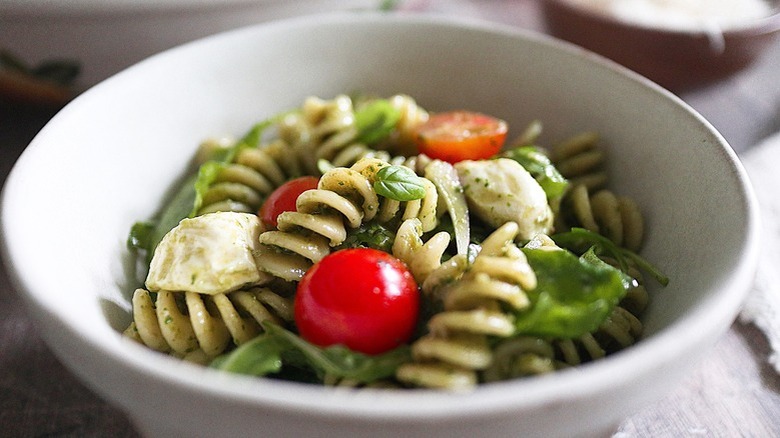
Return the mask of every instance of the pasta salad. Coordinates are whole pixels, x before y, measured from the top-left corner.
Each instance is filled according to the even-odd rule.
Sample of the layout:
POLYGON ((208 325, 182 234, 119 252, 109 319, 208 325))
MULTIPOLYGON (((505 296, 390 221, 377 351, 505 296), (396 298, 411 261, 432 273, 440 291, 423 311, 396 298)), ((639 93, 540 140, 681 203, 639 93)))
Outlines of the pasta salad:
POLYGON ((195 157, 197 168, 154 219, 134 224, 127 243, 144 268, 144 284, 132 293, 133 320, 124 335, 160 352, 225 371, 326 385, 463 390, 485 383, 547 373, 598 359, 634 344, 642 335, 641 314, 649 299, 645 284, 645 274, 666 286, 668 279, 640 255, 645 225, 637 203, 606 188, 608 179, 602 165, 606 158, 595 133, 586 132, 548 148, 538 145, 542 124, 534 120, 513 140, 507 143, 508 125, 499 118, 467 110, 428 112, 411 97, 399 94, 388 98, 340 95, 331 99, 307 98, 300 107, 257 123, 243 138, 205 140, 195 157))

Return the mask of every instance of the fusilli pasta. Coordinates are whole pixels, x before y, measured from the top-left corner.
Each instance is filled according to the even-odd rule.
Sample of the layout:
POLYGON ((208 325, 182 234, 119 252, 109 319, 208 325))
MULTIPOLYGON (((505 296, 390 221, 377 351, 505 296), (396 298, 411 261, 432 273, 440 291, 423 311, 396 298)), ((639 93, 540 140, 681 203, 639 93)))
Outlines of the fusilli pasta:
POLYGON ((198 361, 214 357, 223 352, 231 345, 239 345, 251 339, 262 331, 260 324, 266 320, 280 323, 292 320, 292 304, 290 300, 277 294, 266 288, 256 288, 224 294, 206 295, 189 292, 160 291, 155 294, 140 288, 135 291, 132 299, 134 320, 125 333, 153 349, 198 361))
MULTIPOLYGON (((332 99, 306 98, 301 107, 265 121, 257 127, 275 127, 273 134, 238 141, 217 139, 204 142, 194 161, 201 165, 193 209, 178 225, 201 219, 207 222, 185 237, 197 240, 184 248, 169 226, 161 241, 143 248, 155 254, 165 244, 170 259, 152 261, 145 287, 136 289, 132 297, 133 321, 123 334, 153 349, 188 360, 211 365, 230 354, 254 348, 254 342, 276 334, 274 349, 306 344, 293 301, 316 264, 338 263, 332 253, 348 248, 379 248, 385 257, 404 267, 399 274, 421 298, 419 322, 411 312, 409 332, 419 323, 420 332, 405 336, 389 371, 383 369, 375 376, 355 364, 372 363, 372 356, 338 356, 345 352, 318 350, 314 343, 292 354, 295 371, 329 386, 467 389, 482 383, 547 373, 595 360, 634 344, 642 335, 641 315, 650 298, 638 263, 607 257, 593 245, 589 251, 558 245, 560 233, 582 228, 607 247, 607 238, 622 251, 640 251, 644 237, 644 219, 635 201, 606 189, 605 155, 594 132, 586 132, 555 145, 548 156, 537 144, 541 134, 542 122, 532 121, 512 146, 518 149, 483 159, 461 159, 457 165, 418 152, 418 130, 433 116, 408 95, 398 94, 385 99, 339 95, 332 99), (597 276, 588 269, 598 270, 606 278, 589 280, 609 289, 604 312, 576 332, 523 329, 523 321, 546 292, 548 300, 567 300, 568 289, 554 297, 543 289, 557 287, 542 263, 590 264, 572 276, 597 276), (256 216, 281 187, 302 175, 319 178, 289 198, 292 204, 273 216, 274 222, 256 216), (300 363, 307 354, 328 362, 324 369, 308 370, 300 363), (242 272, 236 273, 236 258, 226 248, 242 255, 242 272), (198 258, 198 270, 176 269, 198 258), (154 282, 171 274, 173 283, 154 282), (402 175, 388 181, 388 169, 402 175), (228 229, 240 220, 243 228, 228 229)), ((290 358, 280 354, 279 363, 290 358)))
POLYGON ((398 369, 397 378, 402 381, 420 386, 454 388, 476 384, 478 380, 477 373, 491 365, 494 358, 486 336, 508 337, 514 333, 513 319, 503 312, 501 306, 508 305, 515 309, 522 309, 530 305, 525 291, 536 287, 536 278, 520 249, 513 243, 518 231, 517 224, 509 222, 486 238, 479 253, 458 278, 445 284, 436 284, 438 290, 424 290, 427 294, 436 296, 442 301, 443 311, 434 315, 428 322, 429 333, 418 340, 411 346, 415 362, 403 365, 398 369))
POLYGON ((623 246, 632 251, 638 251, 641 247, 644 236, 644 222, 643 217, 636 203, 630 198, 623 196, 618 196, 609 190, 603 189, 590 195, 584 185, 577 185, 567 193, 562 210, 561 218, 565 221, 568 217, 567 227, 579 226, 595 233, 601 234, 613 241, 617 246, 623 246))

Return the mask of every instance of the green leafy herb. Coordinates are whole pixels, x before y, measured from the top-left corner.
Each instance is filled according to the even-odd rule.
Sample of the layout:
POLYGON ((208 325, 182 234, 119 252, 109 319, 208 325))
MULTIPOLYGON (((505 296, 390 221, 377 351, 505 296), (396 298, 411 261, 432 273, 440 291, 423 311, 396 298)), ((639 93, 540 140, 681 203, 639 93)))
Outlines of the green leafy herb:
POLYGON ((502 156, 516 161, 524 167, 537 181, 545 192, 548 199, 553 199, 562 196, 569 184, 567 180, 562 176, 546 155, 544 155, 536 146, 522 146, 504 152, 502 156))
POLYGON ((373 187, 378 194, 387 198, 399 201, 410 201, 423 198, 425 195, 425 187, 423 183, 423 179, 415 174, 412 170, 404 166, 390 165, 381 168, 376 174, 376 178, 373 187))
POLYGON ((282 338, 275 336, 262 335, 256 337, 250 341, 243 344, 231 352, 227 354, 215 358, 210 365, 211 367, 230 372, 258 376, 262 376, 279 372, 282 367, 282 362, 281 355, 288 347, 288 343, 282 338))
POLYGON ((287 113, 283 113, 262 121, 256 124, 238 141, 232 147, 217 150, 209 160, 201 165, 198 171, 198 176, 194 183, 195 191, 195 197, 187 217, 194 217, 200 209, 202 205, 203 197, 218 176, 221 170, 228 164, 233 162, 240 151, 247 148, 254 148, 258 147, 261 141, 263 132, 275 123, 287 113))
POLYGON ((227 371, 258 376, 270 375, 279 372, 285 365, 310 369, 321 378, 325 376, 350 379, 360 382, 367 383, 392 376, 399 365, 411 359, 408 347, 400 347, 383 354, 371 356, 352 351, 342 346, 318 347, 304 340, 297 335, 275 324, 266 322, 264 326, 266 333, 242 345, 228 354, 218 357, 212 362, 211 367, 227 371))
POLYGON ((400 118, 400 111, 393 107, 389 101, 385 99, 377 99, 371 101, 355 112, 355 124, 358 131, 357 141, 369 145, 375 144, 389 136, 395 129, 397 123, 400 118))
POLYGON ((343 243, 337 249, 350 248, 365 247, 377 249, 387 252, 391 252, 395 237, 395 233, 384 225, 378 223, 371 222, 361 224, 358 228, 349 230, 346 238, 343 243))
POLYGON ((166 233, 176 226, 181 220, 187 217, 192 207, 195 197, 195 191, 194 184, 196 177, 192 176, 183 183, 162 211, 158 219, 154 221, 137 222, 132 227, 127 240, 128 247, 133 250, 140 250, 146 253, 146 258, 147 264, 150 262, 155 249, 166 233))
POLYGON ((669 282, 669 278, 656 267, 648 261, 634 252, 624 248, 619 247, 607 238, 601 235, 582 228, 572 228, 570 231, 556 234, 550 237, 560 246, 569 249, 577 253, 583 254, 593 247, 596 253, 607 255, 615 259, 623 272, 628 272, 628 261, 635 263, 639 269, 648 273, 655 278, 657 282, 663 286, 667 286, 669 282))
POLYGON ((202 164, 198 170, 198 173, 194 183, 195 197, 193 201, 191 209, 187 216, 191 218, 195 216, 202 206, 204 197, 207 192, 220 173, 226 166, 225 162, 212 160, 202 164))
POLYGON ((536 274, 538 283, 536 288, 528 293, 532 304, 529 309, 517 313, 515 323, 518 333, 559 338, 575 338, 596 330, 626 293, 626 276, 618 270, 604 263, 594 263, 586 258, 581 258, 566 250, 555 251, 523 248, 529 263, 536 274))
POLYGON ((154 222, 146 221, 147 222, 140 221, 133 224, 127 240, 127 247, 131 249, 139 250, 144 250, 149 247, 153 237, 156 224, 154 222))

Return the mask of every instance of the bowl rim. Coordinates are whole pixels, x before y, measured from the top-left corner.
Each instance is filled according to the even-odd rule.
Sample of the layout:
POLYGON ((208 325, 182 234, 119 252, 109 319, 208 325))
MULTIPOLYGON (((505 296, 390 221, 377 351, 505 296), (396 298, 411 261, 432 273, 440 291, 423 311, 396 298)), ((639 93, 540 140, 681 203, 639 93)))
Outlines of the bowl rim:
POLYGON ((102 17, 116 15, 156 14, 163 13, 194 13, 200 11, 204 11, 254 6, 259 7, 284 7, 289 0, 138 0, 69 0, 65 1, 51 0, 0 0, 0 12, 3 16, 1 22, 6 19, 15 18, 33 19, 37 18, 56 19, 82 17, 102 17))
MULTIPOLYGON (((106 87, 128 72, 173 51, 190 50, 202 41, 235 36, 242 32, 259 32, 284 27, 319 25, 346 25, 353 23, 397 24, 402 23, 423 26, 465 27, 482 32, 500 34, 507 38, 518 38, 597 63, 619 72, 638 85, 671 100, 708 130, 723 156, 731 165, 732 171, 743 193, 748 225, 744 238, 743 257, 738 260, 733 276, 714 293, 703 300, 699 308, 640 343, 605 359, 547 376, 483 385, 466 394, 454 394, 428 390, 392 391, 360 390, 372 396, 371 403, 365 403, 365 398, 354 392, 305 384, 227 374, 195 365, 181 364, 179 360, 155 352, 124 338, 106 323, 105 329, 113 332, 108 336, 74 328, 68 320, 47 305, 40 295, 46 293, 30 287, 25 274, 13 262, 14 249, 19 243, 10 238, 7 227, 13 212, 8 206, 9 193, 20 190, 19 180, 30 163, 25 158, 26 150, 11 171, 2 191, 0 224, 2 228, 2 255, 12 281, 38 317, 52 318, 54 323, 117 366, 163 384, 221 399, 294 410, 307 409, 313 413, 338 417, 403 420, 482 416, 487 408, 491 413, 513 411, 523 407, 552 404, 558 400, 602 392, 652 369, 681 354, 688 345, 701 341, 727 319, 732 320, 745 297, 758 259, 758 224, 757 203, 744 170, 725 140, 705 119, 676 96, 635 73, 613 62, 571 44, 543 35, 509 26, 469 19, 420 15, 416 16, 380 13, 361 14, 337 12, 281 20, 217 34, 163 52, 106 80, 94 89, 106 87), (660 359, 653 361, 644 360, 651 354, 660 359)), ((61 111, 63 115, 93 95, 93 90, 88 90, 61 111)), ((41 148, 34 138, 28 150, 41 148)))
POLYGON ((562 9, 571 14, 575 14, 601 25, 618 26, 627 30, 639 31, 651 33, 660 33, 682 37, 705 37, 714 38, 721 37, 725 38, 757 36, 771 34, 780 31, 780 1, 773 0, 772 14, 752 20, 748 20, 743 23, 735 23, 723 26, 681 28, 662 25, 651 25, 645 22, 626 20, 605 12, 601 12, 571 0, 543 0, 542 7, 548 16, 555 13, 554 8, 562 9))

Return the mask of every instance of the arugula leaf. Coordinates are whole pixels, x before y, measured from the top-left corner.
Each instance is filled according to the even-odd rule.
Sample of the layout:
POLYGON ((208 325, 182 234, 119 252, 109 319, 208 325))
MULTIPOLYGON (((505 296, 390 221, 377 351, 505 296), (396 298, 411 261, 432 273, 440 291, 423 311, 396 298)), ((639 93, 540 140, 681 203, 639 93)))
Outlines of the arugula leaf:
POLYGON ((397 123, 401 116, 400 111, 393 107, 389 101, 385 99, 377 99, 371 101, 355 112, 355 124, 358 131, 357 141, 369 145, 375 144, 389 136, 395 129, 397 123))
POLYGON ((278 337, 272 336, 261 335, 243 344, 228 354, 219 356, 212 361, 210 367, 230 372, 244 374, 260 376, 276 373, 280 371, 282 367, 282 361, 281 357, 282 353, 288 346, 286 342, 278 337))
POLYGON ((126 244, 129 249, 136 250, 144 250, 150 246, 150 242, 152 241, 156 225, 156 223, 151 221, 140 221, 135 223, 134 223, 129 234, 126 244))
POLYGON ((231 147, 218 150, 214 153, 210 160, 202 164, 199 169, 197 178, 194 182, 195 192, 195 197, 190 211, 187 217, 194 217, 202 205, 203 197, 222 169, 228 164, 233 162, 240 151, 247 148, 257 148, 260 144, 262 137, 264 131, 275 123, 289 112, 285 112, 257 123, 238 141, 231 147))
POLYGON ((380 355, 371 356, 352 351, 342 346, 335 346, 323 348, 314 345, 304 340, 297 335, 273 323, 265 322, 263 326, 266 332, 232 351, 215 359, 210 365, 213 368, 231 372, 259 376, 264 376, 277 373, 286 365, 311 369, 321 380, 325 375, 338 378, 346 378, 366 383, 392 376, 399 365, 411 359, 409 347, 400 347, 380 355))
POLYGON ((562 196, 568 187, 569 183, 560 173, 547 156, 542 153, 536 146, 522 146, 507 151, 502 154, 503 157, 512 159, 520 164, 535 178, 545 192, 548 199, 553 199, 562 196))
POLYGON ((193 184, 195 195, 191 208, 187 215, 190 218, 195 217, 203 204, 203 200, 205 195, 220 173, 226 166, 226 162, 211 160, 202 164, 198 170, 197 177, 193 184))
POLYGON ((529 309, 517 312, 515 324, 518 333, 559 338, 575 338, 596 330, 626 293, 626 276, 616 269, 604 263, 594 263, 586 258, 580 258, 568 250, 553 251, 523 248, 530 265, 536 274, 538 283, 535 289, 527 292, 532 303, 529 309))
POLYGON ((306 360, 308 365, 319 375, 327 375, 339 378, 347 378, 366 383, 393 376, 398 366, 412 359, 409 346, 403 346, 379 355, 368 355, 353 351, 341 345, 322 348, 309 343, 294 333, 274 324, 263 324, 268 334, 284 339, 288 342, 290 348, 299 351, 306 360))
POLYGON ((425 187, 421 177, 417 176, 412 170, 404 166, 390 165, 381 168, 376 174, 373 186, 375 190, 378 194, 387 198, 399 201, 410 201, 423 198, 425 195, 425 187))
POLYGON ((146 252, 146 263, 150 263, 155 249, 166 233, 176 226, 183 219, 187 217, 192 207, 195 197, 195 192, 194 183, 197 177, 193 176, 185 181, 180 187, 178 191, 162 211, 158 219, 154 221, 136 222, 132 227, 128 237, 127 244, 129 249, 138 251, 139 250, 146 252))
POLYGON ((576 227, 567 232, 559 233, 551 236, 557 245, 571 250, 577 253, 585 253, 589 248, 594 247, 597 252, 603 253, 615 259, 623 272, 627 272, 628 268, 628 261, 635 263, 637 267, 653 276, 658 283, 665 287, 670 282, 669 278, 664 274, 658 268, 636 253, 625 248, 619 247, 613 242, 607 238, 597 233, 592 232, 586 229, 576 227))

